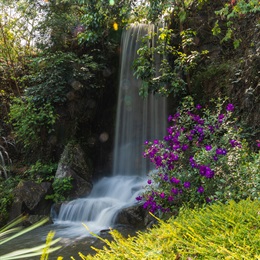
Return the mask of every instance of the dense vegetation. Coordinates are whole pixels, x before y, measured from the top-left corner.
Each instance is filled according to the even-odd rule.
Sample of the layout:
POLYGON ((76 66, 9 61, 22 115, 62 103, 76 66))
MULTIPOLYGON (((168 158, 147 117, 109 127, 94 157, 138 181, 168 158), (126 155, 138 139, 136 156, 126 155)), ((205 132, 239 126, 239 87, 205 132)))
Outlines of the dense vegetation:
MULTIPOLYGON (((170 113, 168 135, 162 140, 147 142, 146 156, 155 164, 160 173, 150 177, 146 192, 143 196, 146 208, 157 214, 176 214, 185 202, 191 207, 219 201, 226 203, 231 199, 237 202, 249 197, 253 200, 260 198, 259 173, 259 124, 260 120, 259 83, 260 52, 259 39, 259 0, 227 0, 223 1, 203 0, 148 0, 144 1, 80 0, 37 0, 5 0, 0 3, 0 205, 0 224, 6 223, 13 198, 12 191, 20 181, 29 179, 38 182, 53 181, 54 201, 63 196, 70 187, 69 179, 64 186, 54 181, 55 168, 65 145, 72 140, 80 140, 94 166, 101 150, 108 154, 112 148, 112 141, 101 149, 93 140, 102 127, 107 127, 112 134, 115 107, 118 61, 121 31, 132 23, 153 23, 159 27, 157 32, 145 36, 133 66, 135 76, 143 81, 139 93, 145 98, 149 93, 168 96, 170 113), (208 101, 213 98, 219 101, 214 104, 208 101), (153 37, 155 44, 147 44, 153 37), (159 68, 156 62, 158 55, 160 59, 159 68)), ((205 252, 188 251, 175 249, 188 257, 205 252)), ((233 204, 238 210, 242 204, 233 204)), ((137 244, 142 245, 141 237, 137 244)), ((229 248, 223 250, 228 254, 229 248)))

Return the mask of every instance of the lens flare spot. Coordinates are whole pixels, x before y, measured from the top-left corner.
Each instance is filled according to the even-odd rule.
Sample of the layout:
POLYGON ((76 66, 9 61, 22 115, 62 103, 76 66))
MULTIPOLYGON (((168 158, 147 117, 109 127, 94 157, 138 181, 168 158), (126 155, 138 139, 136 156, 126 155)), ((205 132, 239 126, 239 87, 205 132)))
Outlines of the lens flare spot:
POLYGON ((116 32, 118 29, 118 25, 115 21, 113 24, 113 28, 116 32))

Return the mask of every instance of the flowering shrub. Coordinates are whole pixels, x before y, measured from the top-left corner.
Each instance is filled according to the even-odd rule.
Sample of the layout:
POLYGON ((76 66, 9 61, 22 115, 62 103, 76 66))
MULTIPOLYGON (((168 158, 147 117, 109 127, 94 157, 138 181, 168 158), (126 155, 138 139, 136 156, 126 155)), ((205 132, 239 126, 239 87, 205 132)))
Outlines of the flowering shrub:
POLYGON ((240 174, 238 170, 240 161, 247 156, 248 151, 246 142, 240 138, 240 129, 233 118, 234 105, 223 100, 211 101, 214 111, 206 107, 204 108, 199 104, 195 106, 192 97, 186 97, 181 107, 176 114, 169 116, 168 120, 171 125, 167 130, 167 134, 163 140, 156 140, 145 143, 146 147, 144 157, 149 158, 152 163, 156 165, 156 170, 150 174, 147 186, 143 195, 138 197, 137 200, 144 200, 144 207, 152 212, 158 211, 163 212, 174 212, 178 206, 188 203, 191 205, 209 203, 217 200, 222 202, 231 199, 241 199, 249 195, 242 189, 246 180, 245 171, 240 174))

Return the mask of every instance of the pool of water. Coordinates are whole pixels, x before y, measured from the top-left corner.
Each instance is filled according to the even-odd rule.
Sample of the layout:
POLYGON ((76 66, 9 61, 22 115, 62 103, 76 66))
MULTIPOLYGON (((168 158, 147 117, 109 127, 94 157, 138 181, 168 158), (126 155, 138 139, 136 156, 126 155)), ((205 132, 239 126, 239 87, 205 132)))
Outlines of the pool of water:
MULTIPOLYGON (((64 260, 71 259, 70 257, 72 256, 76 259, 80 259, 78 256, 78 252, 80 252, 84 255, 95 254, 95 251, 90 247, 101 248, 104 246, 104 242, 97 238, 89 234, 86 229, 86 237, 82 233, 80 236, 76 237, 70 234, 64 235, 67 232, 62 232, 62 227, 55 225, 47 225, 36 229, 19 237, 8 242, 0 246, 0 255, 2 255, 21 249, 34 247, 41 244, 45 243, 46 237, 48 232, 52 230, 56 232, 55 239, 58 234, 63 234, 60 241, 55 246, 59 245, 62 248, 50 254, 49 256, 49 260, 55 260, 59 256, 63 256, 64 260)), ((129 236, 135 235, 137 230, 129 226, 118 225, 118 226, 113 227, 125 236, 131 235, 129 236)), ((109 230, 103 230, 98 233, 99 236, 110 240, 112 239, 110 233, 109 235, 109 230)), ((40 259, 40 255, 35 257, 25 258, 28 260, 33 260, 40 259)))

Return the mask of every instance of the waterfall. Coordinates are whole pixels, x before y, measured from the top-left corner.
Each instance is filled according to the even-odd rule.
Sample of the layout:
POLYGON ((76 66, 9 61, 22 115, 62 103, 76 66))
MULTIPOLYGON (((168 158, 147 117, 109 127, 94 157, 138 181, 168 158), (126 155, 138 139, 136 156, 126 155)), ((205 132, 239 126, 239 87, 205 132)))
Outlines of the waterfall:
POLYGON ((137 56, 136 52, 140 45, 140 38, 146 34, 154 30, 154 26, 143 25, 131 26, 131 27, 123 33, 121 45, 121 66, 117 113, 116 126, 116 133, 114 151, 114 156, 113 173, 112 177, 105 177, 95 183, 92 192, 88 197, 77 199, 61 205, 59 214, 54 221, 59 225, 63 225, 61 236, 70 234, 76 236, 87 234, 81 223, 83 222, 89 227, 92 232, 97 232, 113 225, 116 216, 120 209, 133 205, 136 201, 135 198, 139 195, 142 188, 146 183, 146 179, 145 175, 149 170, 146 160, 142 158, 144 140, 148 140, 162 137, 166 128, 166 103, 165 99, 150 95, 148 98, 144 99, 139 96, 139 89, 141 82, 133 76, 132 63, 137 56))
POLYGON ((145 175, 149 170, 149 166, 146 161, 142 157, 144 141, 162 137, 166 128, 166 103, 165 98, 160 97, 150 94, 147 98, 143 99, 139 94, 139 88, 141 84, 141 80, 136 79, 133 75, 131 65, 137 57, 137 51, 140 46, 140 38, 149 33, 153 33, 156 28, 152 25, 141 24, 132 26, 122 34, 122 42, 121 67, 119 89, 117 109, 116 132, 114 151, 113 175, 118 175, 118 174, 127 176, 136 175, 145 175))

